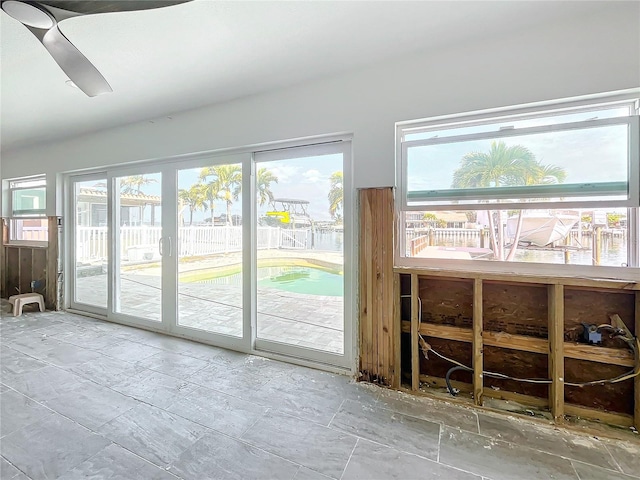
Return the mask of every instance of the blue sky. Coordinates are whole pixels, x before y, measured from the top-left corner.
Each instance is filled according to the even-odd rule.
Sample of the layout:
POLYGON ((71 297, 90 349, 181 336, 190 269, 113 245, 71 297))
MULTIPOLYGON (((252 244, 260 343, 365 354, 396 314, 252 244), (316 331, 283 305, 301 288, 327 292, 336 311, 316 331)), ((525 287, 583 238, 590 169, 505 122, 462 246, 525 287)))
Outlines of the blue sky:
MULTIPOLYGON (((500 138, 507 146, 520 145, 527 147, 541 164, 563 167, 568 175, 564 183, 627 181, 628 145, 627 125, 611 125, 594 128, 585 128, 500 138)), ((408 190, 446 189, 451 187, 454 172, 460 165, 461 160, 464 155, 471 152, 489 152, 492 139, 483 140, 424 146, 410 147, 408 153, 408 190)), ((523 128, 588 120, 629 116, 629 109, 617 107, 599 110, 520 120, 508 119, 490 124, 444 129, 446 130, 410 133, 406 135, 406 141, 421 140, 438 137, 485 132, 498 131, 503 128, 523 128)))
MULTIPOLYGON (((564 183, 627 181, 627 152, 626 125, 615 125, 583 130, 575 130, 511 137, 499 139, 508 146, 519 145, 527 147, 542 164, 563 167, 568 175, 564 183)), ((408 154, 408 190, 441 189, 451 187, 454 172, 459 166, 464 155, 471 152, 489 152, 491 140, 483 140, 446 144, 410 147, 408 154)))
MULTIPOLYGON (((256 168, 267 167, 279 180, 270 186, 275 198, 291 198, 309 201, 308 211, 312 219, 316 221, 330 220, 328 194, 330 187, 329 178, 334 171, 342 171, 342 154, 337 154, 259 163, 256 168)), ((201 169, 180 170, 178 180, 178 188, 187 189, 192 185, 199 182, 199 176, 201 169)), ((226 212, 226 202, 221 200, 215 203, 214 211, 216 216, 226 212)), ((199 211, 194 214, 194 223, 201 221, 210 216, 210 212, 199 211)), ((233 202, 232 214, 241 214, 241 200, 233 202)), ((268 208, 266 204, 258 210, 259 216, 264 214, 268 208)), ((153 183, 145 191, 151 192, 157 189, 153 183)), ((188 223, 188 211, 185 218, 188 223)))

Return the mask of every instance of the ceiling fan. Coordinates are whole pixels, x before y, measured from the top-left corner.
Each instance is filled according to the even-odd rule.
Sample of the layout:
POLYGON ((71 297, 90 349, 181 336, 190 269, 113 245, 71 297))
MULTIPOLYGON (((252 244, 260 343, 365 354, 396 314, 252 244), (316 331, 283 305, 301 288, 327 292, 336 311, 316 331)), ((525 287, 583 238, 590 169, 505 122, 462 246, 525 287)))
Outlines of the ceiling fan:
POLYGON ((107 13, 154 9, 185 3, 192 0, 88 0, 41 0, 37 1, 23 0, 0 0, 0 8, 10 16, 23 24, 44 46, 49 53, 74 84, 87 95, 91 97, 105 93, 113 92, 111 86, 97 69, 67 38, 59 28, 59 24, 66 19, 79 16, 107 13))

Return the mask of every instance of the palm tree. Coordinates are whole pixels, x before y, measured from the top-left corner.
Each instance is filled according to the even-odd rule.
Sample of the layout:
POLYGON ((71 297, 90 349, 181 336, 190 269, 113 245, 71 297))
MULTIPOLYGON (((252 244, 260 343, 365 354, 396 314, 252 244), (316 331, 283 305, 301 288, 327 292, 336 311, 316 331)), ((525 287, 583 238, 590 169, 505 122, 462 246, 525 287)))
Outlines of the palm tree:
MULTIPOLYGON (((122 194, 137 195, 141 195, 143 186, 153 183, 157 183, 157 179, 148 178, 144 175, 134 175, 132 176, 122 177, 120 180, 120 188, 122 194)), ((144 203, 139 206, 140 212, 140 222, 143 223, 145 207, 148 205, 144 203)), ((152 213, 152 219, 153 217, 153 211, 152 213)))
MULTIPOLYGON (((478 152, 471 152, 462 158, 460 167, 454 172, 452 188, 479 188, 560 183, 566 179, 566 173, 562 168, 549 165, 544 165, 535 159, 535 155, 527 148, 521 145, 507 146, 503 141, 493 142, 488 153, 478 152)), ((488 210, 488 219, 492 245, 494 253, 499 260, 505 260, 503 223, 501 218, 502 212, 498 209, 497 216, 498 229, 495 228, 494 211, 488 210)), ((522 225, 522 210, 520 210, 516 229, 511 249, 506 258, 507 262, 513 260, 516 252, 522 225)))
POLYGON ((336 171, 330 175, 330 190, 328 195, 329 205, 329 212, 332 218, 339 220, 341 219, 341 212, 343 209, 344 196, 343 177, 343 171, 336 171))
POLYGON ((203 209, 206 211, 209 206, 206 202, 205 190, 205 186, 200 184, 194 184, 188 189, 180 189, 178 193, 179 199, 189 207, 190 215, 189 226, 191 226, 193 222, 193 214, 196 210, 203 209))
POLYGON ((263 167, 257 171, 256 188, 259 202, 259 206, 263 206, 267 201, 273 201, 274 196, 270 188, 271 183, 278 183, 278 179, 272 172, 267 169, 263 167))
POLYGON ((121 193, 130 194, 141 194, 142 186, 152 183, 157 183, 157 180, 147 177, 143 175, 135 175, 121 178, 120 183, 121 193))
POLYGON ((234 165, 221 165, 209 167, 205 167, 200 174, 200 178, 204 180, 213 177, 209 182, 209 186, 218 192, 218 198, 225 200, 227 208, 226 218, 227 225, 231 225, 231 206, 234 200, 238 200, 241 191, 242 175, 241 165, 236 164, 234 165))
POLYGON ((217 186, 214 182, 210 182, 207 184, 201 185, 203 192, 203 194, 210 210, 210 222, 212 227, 214 224, 214 215, 215 203, 219 198, 219 191, 217 186))

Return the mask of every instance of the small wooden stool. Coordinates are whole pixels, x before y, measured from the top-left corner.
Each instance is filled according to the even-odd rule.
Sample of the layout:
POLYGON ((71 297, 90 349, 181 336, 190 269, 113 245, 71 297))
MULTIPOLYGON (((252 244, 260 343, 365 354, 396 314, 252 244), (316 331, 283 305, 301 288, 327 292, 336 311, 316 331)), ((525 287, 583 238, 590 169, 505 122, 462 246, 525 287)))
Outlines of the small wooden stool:
POLYGON ((12 306, 13 310, 13 316, 20 316, 24 305, 32 303, 38 303, 40 311, 43 312, 45 311, 44 304, 44 299, 42 295, 38 293, 27 293, 23 294, 15 295, 9 297, 9 302, 12 306))

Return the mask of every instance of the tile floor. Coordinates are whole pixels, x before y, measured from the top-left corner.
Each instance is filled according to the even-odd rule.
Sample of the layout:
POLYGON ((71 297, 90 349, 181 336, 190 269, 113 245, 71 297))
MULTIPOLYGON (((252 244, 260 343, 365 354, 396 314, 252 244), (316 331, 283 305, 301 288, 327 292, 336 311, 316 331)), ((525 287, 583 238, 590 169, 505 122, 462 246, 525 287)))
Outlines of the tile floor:
POLYGON ((640 443, 607 440, 555 430, 548 426, 506 416, 481 413, 462 407, 352 382, 347 378, 69 314, 44 312, 1 318, 0 451, 0 478, 5 479, 205 479, 389 479, 498 480, 533 479, 609 480, 640 478, 640 443))

